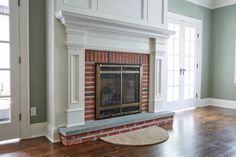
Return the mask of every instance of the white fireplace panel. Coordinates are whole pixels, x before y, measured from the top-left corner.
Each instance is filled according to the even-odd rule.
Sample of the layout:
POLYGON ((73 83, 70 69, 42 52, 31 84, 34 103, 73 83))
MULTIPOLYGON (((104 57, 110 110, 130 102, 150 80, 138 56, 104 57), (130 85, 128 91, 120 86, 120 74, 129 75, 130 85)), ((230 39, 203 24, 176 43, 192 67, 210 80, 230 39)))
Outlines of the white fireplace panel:
POLYGON ((163 21, 163 14, 164 8, 162 7, 164 2, 164 0, 148 0, 148 21, 156 23, 162 23, 163 21))
POLYGON ((142 14, 143 15, 142 11, 143 5, 143 0, 98 0, 98 11, 121 16, 132 18, 142 19, 143 18, 142 14))
POLYGON ((166 28, 166 23, 165 18, 167 14, 167 6, 168 8, 167 0, 55 0, 56 5, 55 12, 62 11, 66 11, 83 15, 88 15, 94 17, 103 18, 108 19, 114 21, 126 22, 131 24, 135 24, 152 27, 159 28, 166 28))
POLYGON ((70 67, 71 65, 70 69, 71 71, 70 75, 71 83, 70 81, 71 86, 70 84, 71 89, 70 94, 71 92, 71 104, 79 103, 79 96, 80 92, 79 91, 79 85, 80 87, 79 82, 80 72, 78 67, 80 67, 79 62, 79 56, 77 55, 70 55, 70 67))
POLYGON ((69 5, 83 8, 90 9, 92 8, 92 0, 64 0, 64 4, 67 5, 69 5))
POLYGON ((88 33, 87 31, 86 43, 86 47, 84 48, 89 49, 101 50, 112 51, 126 52, 145 53, 149 53, 149 38, 145 38, 136 36, 133 37, 129 35, 120 34, 109 32, 110 33, 100 31, 98 32, 99 31, 92 32, 94 31, 89 31, 88 33))

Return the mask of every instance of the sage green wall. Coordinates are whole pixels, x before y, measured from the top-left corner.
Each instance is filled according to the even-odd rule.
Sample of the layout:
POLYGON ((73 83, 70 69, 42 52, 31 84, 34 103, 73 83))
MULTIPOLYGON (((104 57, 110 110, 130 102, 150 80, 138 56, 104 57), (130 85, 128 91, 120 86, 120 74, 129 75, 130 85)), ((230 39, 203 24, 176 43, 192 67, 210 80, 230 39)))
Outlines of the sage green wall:
POLYGON ((202 56, 202 75, 201 96, 202 98, 206 98, 209 97, 210 93, 210 88, 209 84, 210 80, 210 74, 209 76, 210 70, 210 59, 211 49, 210 45, 211 29, 211 10, 191 3, 184 0, 169 0, 169 11, 175 13, 194 18, 199 19, 201 19, 203 22, 203 46, 202 51, 203 49, 202 56))
MULTIPOLYGON (((234 48, 234 40, 236 33, 236 5, 228 7, 212 10, 192 4, 183 0, 169 0, 169 11, 191 17, 203 20, 203 41, 202 74, 202 90, 201 97, 204 98, 211 97, 223 99, 236 100, 236 87, 233 86, 234 48)), ((31 123, 46 122, 46 28, 45 24, 46 20, 45 16, 46 12, 45 5, 46 0, 29 0, 29 13, 30 35, 30 105, 37 107, 37 116, 31 118, 31 123)))
POLYGON ((30 64, 30 106, 33 107, 31 106, 37 107, 37 116, 34 116, 30 118, 30 122, 32 123, 36 123, 45 122, 46 120, 46 26, 45 21, 46 23, 45 14, 46 16, 45 0, 29 0, 29 42, 30 64))
POLYGON ((236 86, 233 85, 234 69, 234 61, 236 30, 236 5, 226 7, 212 10, 212 17, 211 44, 212 49, 211 56, 210 74, 211 78, 210 87, 210 97, 222 99, 232 100, 236 100, 236 86))

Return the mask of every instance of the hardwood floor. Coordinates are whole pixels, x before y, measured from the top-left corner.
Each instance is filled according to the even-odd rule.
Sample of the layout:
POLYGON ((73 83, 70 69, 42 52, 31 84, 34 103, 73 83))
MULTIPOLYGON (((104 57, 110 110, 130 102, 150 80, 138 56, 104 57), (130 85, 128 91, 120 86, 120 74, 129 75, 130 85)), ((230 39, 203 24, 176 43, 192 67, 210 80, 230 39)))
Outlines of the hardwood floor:
POLYGON ((213 107, 206 107, 202 108, 199 108, 195 110, 187 111, 176 114, 173 127, 168 129, 170 136, 169 140, 162 144, 143 147, 130 147, 113 145, 100 141, 84 143, 84 144, 67 147, 64 146, 60 143, 52 144, 44 137, 26 140, 23 140, 16 144, 0 145, 0 156, 7 157, 26 156, 39 157, 44 157, 48 156, 53 157, 67 157, 119 157, 227 157, 236 156, 236 110, 213 107))

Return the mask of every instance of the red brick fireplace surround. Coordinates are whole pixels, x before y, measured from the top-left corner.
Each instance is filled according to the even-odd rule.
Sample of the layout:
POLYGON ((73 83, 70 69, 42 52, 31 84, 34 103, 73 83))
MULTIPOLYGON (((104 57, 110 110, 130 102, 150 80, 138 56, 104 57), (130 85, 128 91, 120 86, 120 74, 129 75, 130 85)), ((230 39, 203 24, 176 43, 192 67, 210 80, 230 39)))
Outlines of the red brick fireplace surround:
POLYGON ((63 144, 67 146, 84 142, 97 140, 101 137, 109 136, 127 132, 152 126, 156 125, 161 126, 172 125, 174 113, 173 112, 165 111, 158 113, 148 113, 149 99, 149 76, 150 56, 149 54, 117 52, 105 51, 90 50, 86 50, 85 53, 85 119, 86 123, 83 125, 70 128, 61 128, 60 132, 61 134, 61 140, 63 144), (142 79, 141 107, 142 114, 134 114, 132 115, 113 118, 101 120, 95 120, 95 108, 96 74, 96 63, 101 63, 124 64, 142 64, 143 68, 142 79))
POLYGON ((86 121, 95 119, 95 92, 96 88, 95 86, 96 78, 95 70, 96 72, 95 65, 97 63, 103 63, 122 64, 141 64, 143 65, 142 86, 142 112, 147 112, 148 110, 149 88, 149 54, 132 53, 114 52, 106 51, 86 50, 85 55, 85 119, 86 121))

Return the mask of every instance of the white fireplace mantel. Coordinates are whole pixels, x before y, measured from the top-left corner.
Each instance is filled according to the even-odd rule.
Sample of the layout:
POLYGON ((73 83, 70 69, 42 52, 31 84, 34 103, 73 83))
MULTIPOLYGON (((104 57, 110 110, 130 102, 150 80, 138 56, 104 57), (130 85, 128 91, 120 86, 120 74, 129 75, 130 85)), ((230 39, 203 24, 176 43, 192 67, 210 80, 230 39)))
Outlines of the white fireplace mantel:
POLYGON ((85 124, 84 115, 84 82, 85 56, 85 49, 103 50, 110 51, 145 53, 150 54, 150 84, 149 107, 149 112, 157 112, 161 110, 165 99, 165 73, 164 73, 166 65, 165 57, 166 47, 166 40, 173 32, 166 29, 159 28, 140 25, 97 17, 96 17, 63 11, 58 11, 56 17, 65 25, 66 33, 66 43, 68 54, 68 102, 66 114, 67 114, 67 127, 85 124))

